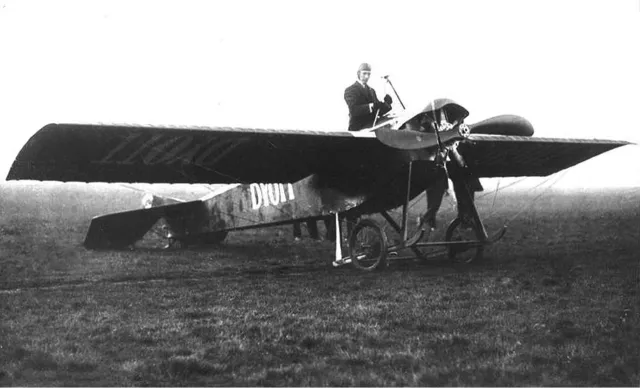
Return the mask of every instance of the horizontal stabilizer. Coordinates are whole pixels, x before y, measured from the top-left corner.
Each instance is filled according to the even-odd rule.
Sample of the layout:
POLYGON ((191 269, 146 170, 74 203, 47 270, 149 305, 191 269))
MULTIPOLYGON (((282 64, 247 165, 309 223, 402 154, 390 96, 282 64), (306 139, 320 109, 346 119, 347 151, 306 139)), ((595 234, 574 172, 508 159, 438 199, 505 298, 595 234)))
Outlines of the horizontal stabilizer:
POLYGON ((193 219, 203 214, 203 201, 194 201, 136 210, 114 213, 96 217, 92 219, 89 230, 84 242, 84 246, 89 249, 103 249, 124 248, 140 240, 159 219, 164 217, 173 221, 184 219, 185 221, 193 219))

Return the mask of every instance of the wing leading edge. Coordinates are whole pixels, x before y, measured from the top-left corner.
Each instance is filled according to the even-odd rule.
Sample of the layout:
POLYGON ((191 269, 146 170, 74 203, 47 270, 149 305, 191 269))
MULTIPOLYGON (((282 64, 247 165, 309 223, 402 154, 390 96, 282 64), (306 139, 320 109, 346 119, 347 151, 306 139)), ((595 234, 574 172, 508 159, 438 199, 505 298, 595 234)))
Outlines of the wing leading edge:
POLYGON ((472 135, 459 145, 459 150, 467 163, 479 177, 546 176, 573 166, 605 152, 631 143, 622 141, 587 139, 540 138, 520 136, 479 135, 472 135))

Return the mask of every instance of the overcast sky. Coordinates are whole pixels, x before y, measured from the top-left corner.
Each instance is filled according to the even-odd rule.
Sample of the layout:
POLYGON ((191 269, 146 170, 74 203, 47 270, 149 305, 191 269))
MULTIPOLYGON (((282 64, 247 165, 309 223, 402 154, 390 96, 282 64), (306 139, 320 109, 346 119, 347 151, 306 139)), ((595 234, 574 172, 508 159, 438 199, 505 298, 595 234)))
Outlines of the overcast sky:
MULTIPOLYGON (((0 0, 0 178, 4 178, 12 161, 22 145, 42 126, 51 122, 91 122, 262 127, 302 129, 346 130, 347 112, 342 91, 354 80, 359 63, 368 61, 373 67, 372 84, 381 96, 388 90, 378 76, 389 74, 404 103, 418 109, 433 98, 446 97, 456 100, 471 112, 468 123, 505 113, 522 115, 533 123, 537 136, 616 139, 640 142, 640 126, 637 119, 640 97, 640 0, 592 1, 363 1, 24 1, 0 0)), ((638 147, 628 147, 592 161, 579 179, 606 184, 629 184, 630 179, 640 183, 638 147)))

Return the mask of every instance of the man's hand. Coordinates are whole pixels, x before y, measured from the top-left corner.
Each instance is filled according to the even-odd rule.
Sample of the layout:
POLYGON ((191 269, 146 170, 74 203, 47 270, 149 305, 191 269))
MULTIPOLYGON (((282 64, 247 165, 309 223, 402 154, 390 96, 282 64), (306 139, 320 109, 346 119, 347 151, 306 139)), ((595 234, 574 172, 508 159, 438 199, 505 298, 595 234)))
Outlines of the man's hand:
POLYGON ((391 96, 388 94, 386 94, 384 98, 384 102, 389 105, 391 105, 393 101, 391 96))
POLYGON ((373 104, 373 110, 375 111, 380 110, 384 110, 388 106, 383 102, 378 101, 373 104))

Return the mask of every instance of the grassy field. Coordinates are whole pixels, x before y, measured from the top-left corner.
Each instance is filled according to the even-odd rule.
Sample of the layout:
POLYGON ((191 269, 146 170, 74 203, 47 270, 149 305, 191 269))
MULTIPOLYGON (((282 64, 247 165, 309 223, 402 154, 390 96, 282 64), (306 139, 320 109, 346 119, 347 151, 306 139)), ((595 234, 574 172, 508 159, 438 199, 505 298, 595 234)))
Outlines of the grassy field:
MULTIPOLYGON (((636 189, 600 192, 550 192, 531 205, 536 192, 518 193, 507 190, 495 200, 490 194, 479 201, 480 211, 492 231, 509 220, 509 229, 503 241, 485 250, 486 262, 469 266, 451 266, 444 262, 395 261, 385 272, 363 274, 350 268, 330 268, 334 245, 324 241, 292 242, 291 226, 232 234, 222 247, 167 251, 145 248, 132 251, 100 252, 86 251, 81 245, 91 217, 102 213, 139 207, 141 193, 109 185, 8 183, 0 186, 0 385, 412 385, 640 385, 640 191, 636 189)), ((452 217, 452 208, 448 202, 440 215, 442 220, 452 217)))

